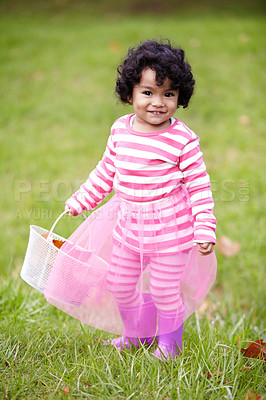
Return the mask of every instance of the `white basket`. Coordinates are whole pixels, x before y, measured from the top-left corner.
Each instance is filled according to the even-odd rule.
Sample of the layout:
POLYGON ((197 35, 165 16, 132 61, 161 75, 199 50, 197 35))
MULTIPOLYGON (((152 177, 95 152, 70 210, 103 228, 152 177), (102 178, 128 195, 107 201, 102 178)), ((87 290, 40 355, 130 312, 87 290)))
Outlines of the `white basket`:
POLYGON ((30 225, 30 233, 28 245, 24 261, 20 275, 22 279, 34 288, 43 293, 52 267, 59 250, 53 243, 54 239, 63 241, 67 240, 62 237, 54 233, 53 231, 57 223, 66 212, 64 211, 57 219, 54 223, 50 231, 35 225, 30 225), (43 235, 49 233, 47 238, 43 237, 43 235))
POLYGON ((60 219, 66 212, 63 212, 54 223, 50 231, 34 225, 30 226, 30 236, 25 258, 20 275, 31 286, 41 292, 52 301, 58 301, 71 306, 76 307, 83 303, 88 295, 93 291, 96 286, 105 284, 105 280, 109 264, 90 249, 86 249, 80 246, 76 243, 71 242, 58 235, 53 233, 54 227, 60 219), (66 244, 60 249, 53 244, 54 239, 63 241, 66 244), (47 238, 42 236, 48 232, 47 238))

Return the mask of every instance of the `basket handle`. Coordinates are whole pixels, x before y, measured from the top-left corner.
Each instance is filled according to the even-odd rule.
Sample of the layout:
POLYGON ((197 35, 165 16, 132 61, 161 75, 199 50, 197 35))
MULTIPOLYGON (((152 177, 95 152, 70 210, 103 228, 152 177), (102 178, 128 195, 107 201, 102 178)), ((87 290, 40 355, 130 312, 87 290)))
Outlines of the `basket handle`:
MULTIPOLYGON (((47 241, 49 241, 54 230, 57 224, 63 216, 67 213, 69 212, 65 210, 65 211, 62 212, 57 218, 53 224, 49 232, 47 237, 47 241)), ((82 213, 83 216, 86 220, 86 217, 84 213, 82 213)))

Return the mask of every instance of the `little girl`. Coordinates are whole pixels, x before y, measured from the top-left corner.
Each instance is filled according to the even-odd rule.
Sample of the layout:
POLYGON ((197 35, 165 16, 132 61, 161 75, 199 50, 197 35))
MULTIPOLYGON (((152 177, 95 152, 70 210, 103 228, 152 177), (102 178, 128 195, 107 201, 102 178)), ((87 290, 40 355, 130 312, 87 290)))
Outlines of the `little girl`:
MULTIPOLYGON (((214 283, 216 272, 216 261, 214 253, 216 220, 213 214, 213 202, 209 179, 199 146, 199 137, 173 115, 179 106, 187 107, 195 84, 190 65, 185 61, 183 50, 174 47, 168 42, 145 41, 139 46, 129 50, 128 55, 118 69, 116 92, 122 102, 132 104, 135 113, 123 116, 114 122, 103 157, 86 181, 72 197, 66 201, 66 210, 69 215, 77 215, 86 210, 93 210, 114 189, 115 196, 90 216, 74 234, 76 241, 87 230, 96 242, 103 243, 98 254, 106 259, 109 267, 100 294, 94 304, 98 311, 89 324, 98 328, 116 332, 111 326, 101 325, 101 309, 107 308, 110 325, 120 318, 123 334, 119 337, 103 343, 123 348, 158 339, 154 357, 165 359, 174 358, 182 349, 183 322, 200 304, 214 283), (113 302, 116 309, 112 314, 108 305, 113 302)), ((93 314, 92 296, 88 295, 82 312, 93 314)), ((73 316, 82 319, 74 313, 67 310, 73 316)), ((86 246, 84 239, 81 243, 86 246)))

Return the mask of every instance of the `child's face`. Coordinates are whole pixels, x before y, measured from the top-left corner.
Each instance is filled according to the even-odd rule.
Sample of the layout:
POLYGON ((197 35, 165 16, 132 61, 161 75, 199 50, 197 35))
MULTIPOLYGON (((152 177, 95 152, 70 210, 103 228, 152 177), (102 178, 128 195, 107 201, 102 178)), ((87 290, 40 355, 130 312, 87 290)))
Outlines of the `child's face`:
POLYGON ((133 126, 134 130, 145 133, 166 130, 170 125, 170 118, 175 114, 178 104, 178 97, 179 91, 171 89, 171 82, 169 78, 166 78, 164 82, 161 86, 158 86, 156 82, 156 72, 149 68, 142 71, 142 76, 139 84, 134 86, 131 101, 136 115, 133 126))

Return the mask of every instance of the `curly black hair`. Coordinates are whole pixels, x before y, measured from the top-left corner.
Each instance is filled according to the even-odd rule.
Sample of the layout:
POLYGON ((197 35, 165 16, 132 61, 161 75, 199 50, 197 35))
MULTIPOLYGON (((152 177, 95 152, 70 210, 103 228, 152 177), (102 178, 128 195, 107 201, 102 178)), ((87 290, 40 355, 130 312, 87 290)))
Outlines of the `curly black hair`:
POLYGON ((162 41, 158 42, 153 40, 147 40, 138 46, 130 49, 124 61, 117 69, 118 74, 116 84, 116 92, 118 96, 123 103, 129 103, 132 96, 133 87, 140 82, 143 69, 150 68, 156 72, 156 81, 159 86, 162 85, 166 78, 170 79, 172 83, 171 89, 175 90, 179 89, 178 105, 186 108, 193 93, 195 81, 192 74, 190 65, 185 60, 184 50, 172 46, 169 40, 165 43, 162 41))

